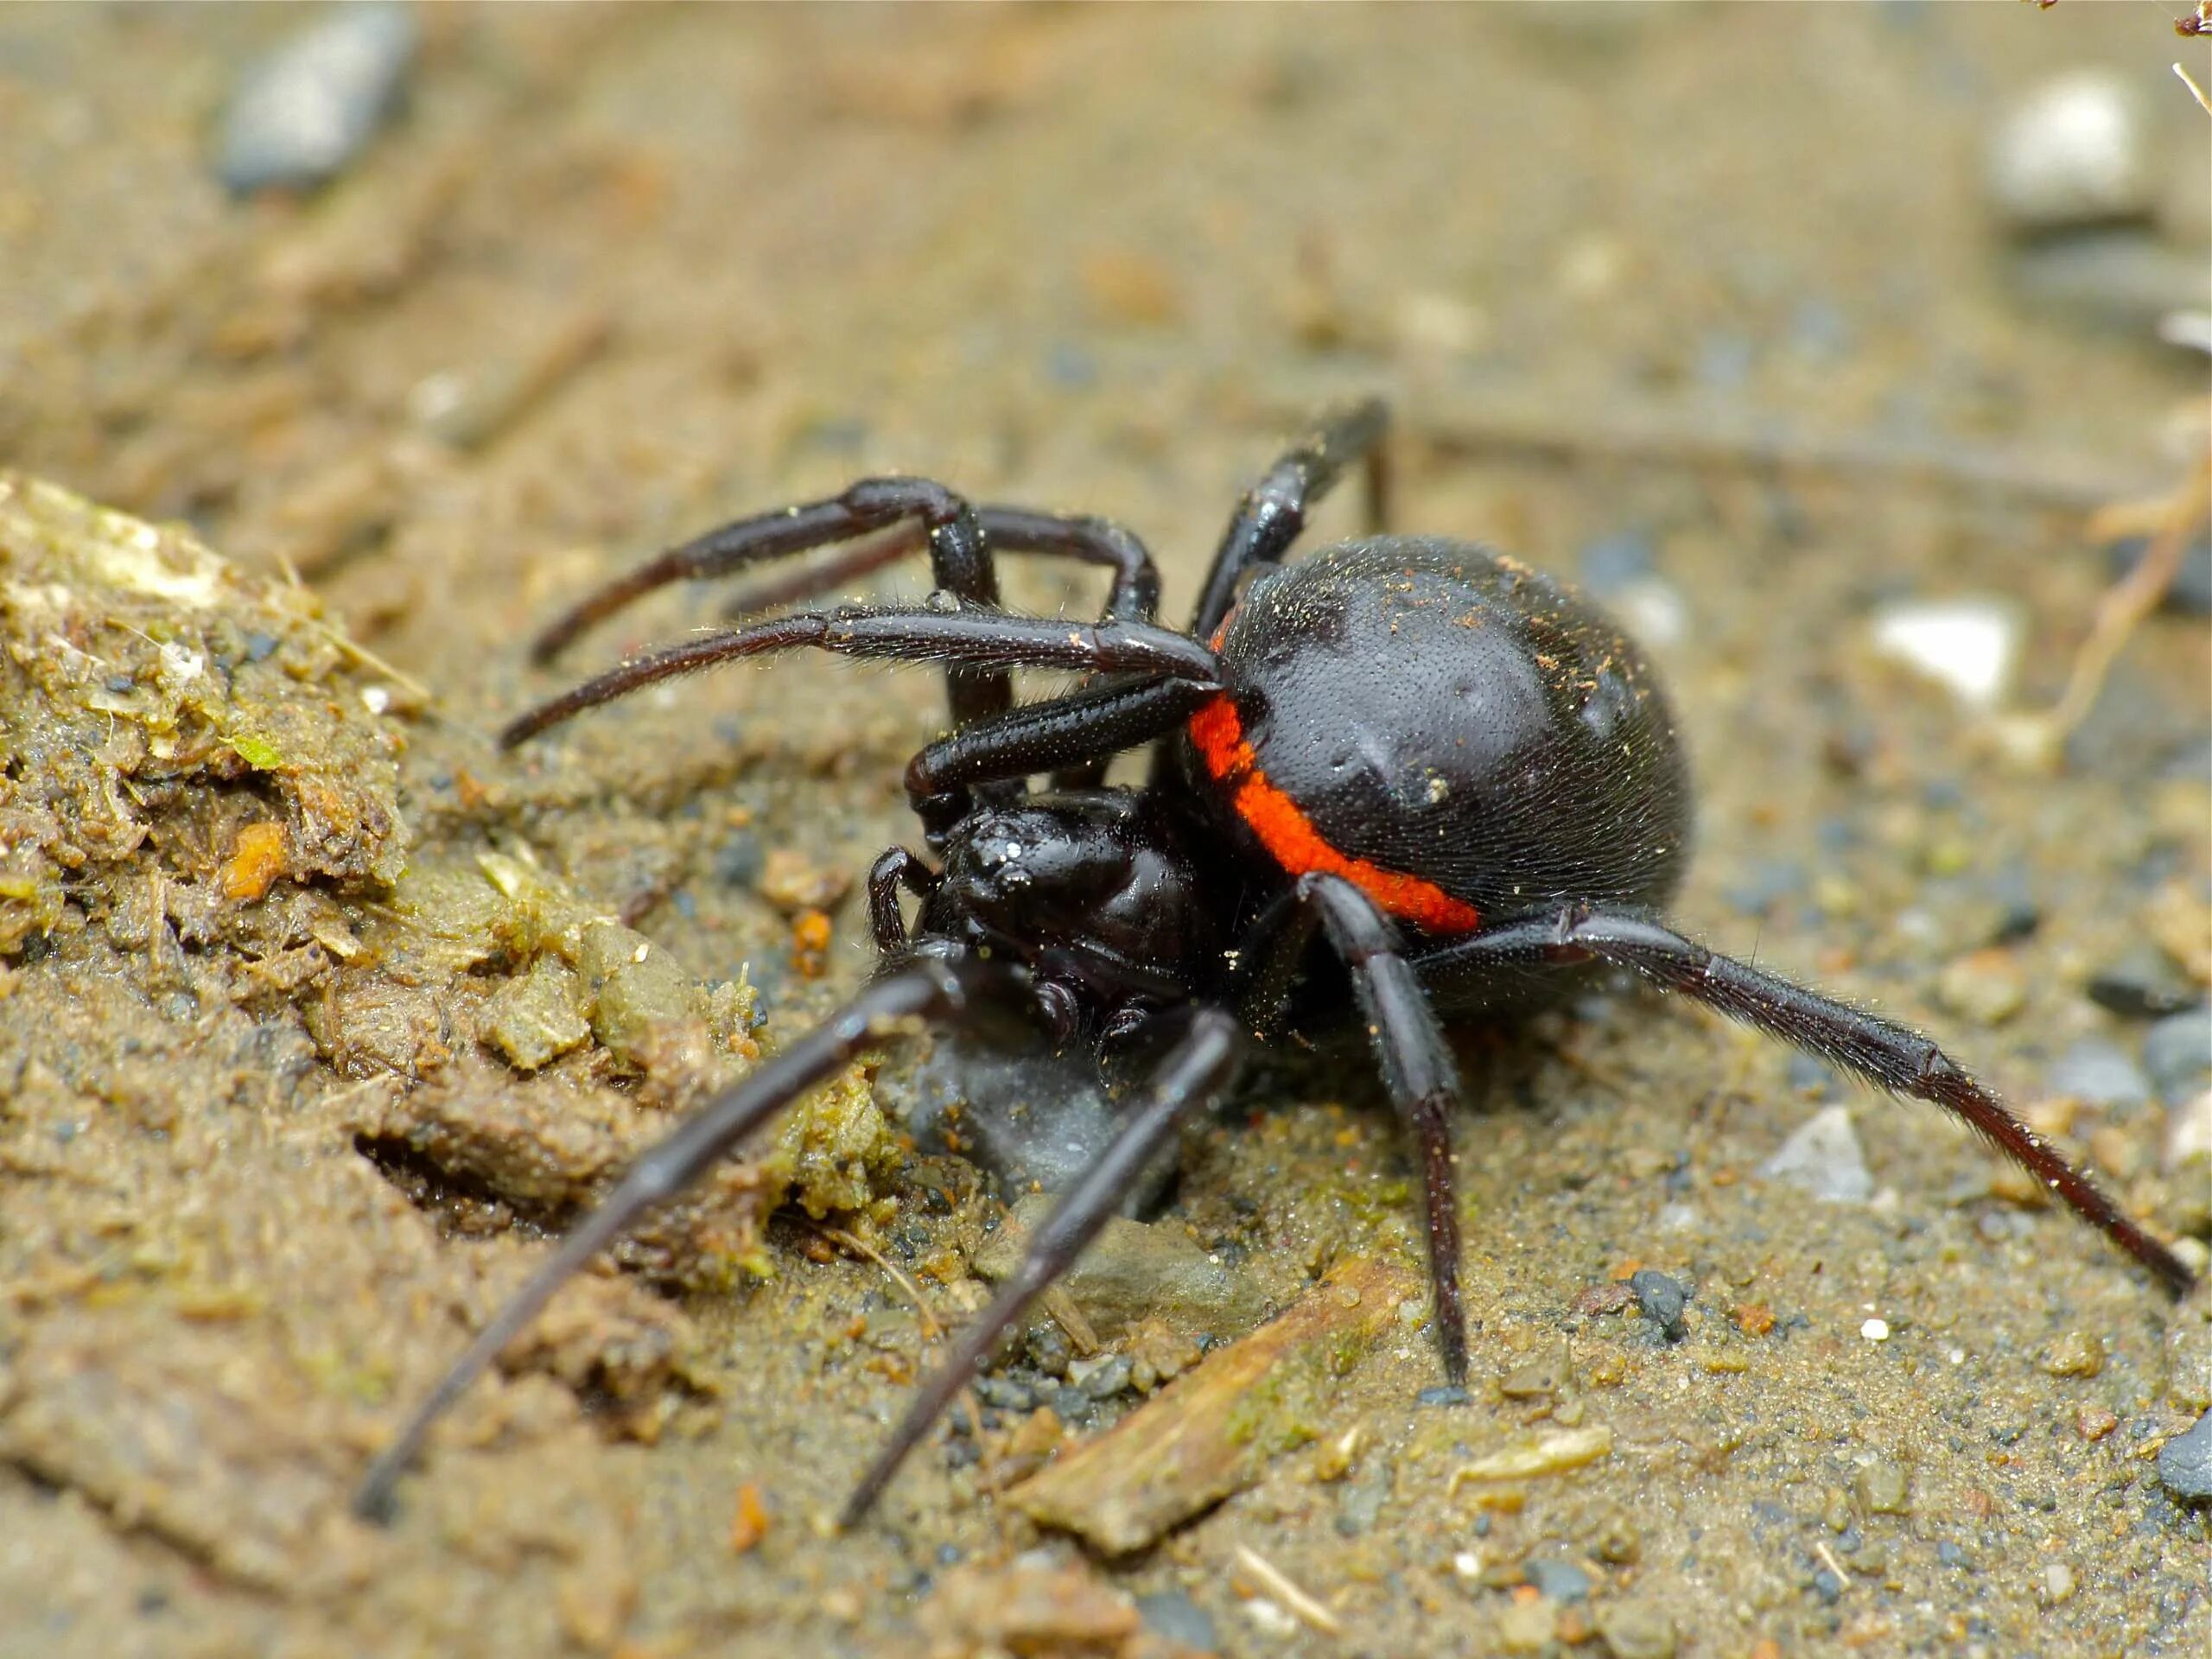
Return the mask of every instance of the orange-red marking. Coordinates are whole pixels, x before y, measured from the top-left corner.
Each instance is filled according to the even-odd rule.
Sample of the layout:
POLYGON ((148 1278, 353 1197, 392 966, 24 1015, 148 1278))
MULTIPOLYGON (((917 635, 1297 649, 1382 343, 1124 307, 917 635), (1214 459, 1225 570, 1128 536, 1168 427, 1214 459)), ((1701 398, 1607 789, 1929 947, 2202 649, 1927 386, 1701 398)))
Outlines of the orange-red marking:
POLYGON ((1293 799, 1268 779, 1245 736, 1232 697, 1225 693, 1202 705, 1191 718, 1187 729, 1211 775, 1230 790, 1233 806, 1284 869, 1294 874, 1325 871, 1348 880, 1386 912, 1438 935, 1473 932, 1480 925, 1479 911, 1421 877, 1383 869, 1364 859, 1349 857, 1331 845, 1293 799))

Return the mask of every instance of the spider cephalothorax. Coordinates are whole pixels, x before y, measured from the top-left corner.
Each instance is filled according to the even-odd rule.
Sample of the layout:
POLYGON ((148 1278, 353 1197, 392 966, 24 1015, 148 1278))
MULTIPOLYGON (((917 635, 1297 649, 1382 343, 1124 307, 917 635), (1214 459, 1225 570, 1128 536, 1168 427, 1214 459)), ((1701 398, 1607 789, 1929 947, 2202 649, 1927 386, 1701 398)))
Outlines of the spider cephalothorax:
POLYGON ((1478 545, 1379 535, 1281 566, 1312 505, 1353 464, 1367 466, 1371 512, 1379 517, 1383 406, 1368 402, 1342 413, 1283 456, 1241 502, 1184 632, 1160 626, 1153 561, 1134 536, 1103 521, 974 505, 925 480, 866 480, 838 497, 741 521, 671 551, 585 601, 540 640, 542 658, 633 598, 677 579, 725 575, 835 543, 855 543, 844 556, 747 596, 735 610, 757 613, 927 545, 938 591, 921 607, 849 607, 769 615, 630 662, 522 716, 504 734, 509 746, 634 689, 734 659, 799 647, 945 665, 953 729, 914 756, 906 782, 931 857, 893 848, 870 871, 868 911, 882 963, 868 986, 652 1147, 482 1332, 369 1472, 358 1506, 379 1513, 431 1422, 590 1256, 855 1054, 921 1019, 960 1020, 986 1004, 1034 1013, 1048 1039, 1104 1046, 1135 1037, 1150 1068, 1128 1095, 1117 1133, 1033 1234, 1023 1267, 965 1332, 855 1490, 846 1516, 857 1519, 995 1343, 1096 1233, 1185 1118, 1231 1085, 1247 1033, 1267 1036, 1318 967, 1340 976, 1421 1160, 1437 1338, 1452 1382, 1468 1370, 1448 1116, 1459 1086, 1435 1007, 1529 1001, 1592 963, 1625 967, 1891 1090, 1955 1112, 2175 1290, 2190 1272, 1924 1037, 1690 942, 1660 919, 1688 854, 1688 779, 1667 705, 1638 650, 1605 616, 1559 583, 1478 545), (992 556, 1006 551, 1077 559, 1114 572, 1108 605, 1096 624, 1000 610, 992 556), (1089 677, 1067 695, 1014 707, 1011 669, 1069 670, 1089 677), (1147 784, 1105 786, 1109 760, 1154 746, 1147 784))

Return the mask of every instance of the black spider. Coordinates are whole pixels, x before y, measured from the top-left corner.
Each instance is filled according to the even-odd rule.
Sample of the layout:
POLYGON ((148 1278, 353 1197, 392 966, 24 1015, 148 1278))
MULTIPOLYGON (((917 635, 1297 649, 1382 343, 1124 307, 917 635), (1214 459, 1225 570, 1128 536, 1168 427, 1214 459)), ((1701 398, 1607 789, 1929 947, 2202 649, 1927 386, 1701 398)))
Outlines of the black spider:
POLYGON ((1058 1042, 1154 1043, 1157 1055, 1109 1144, 1034 1232, 1021 1270, 961 1338, 852 1494, 844 1518, 857 1519, 1000 1337, 1082 1250, 1179 1123, 1231 1085, 1246 1031, 1273 1031, 1322 938, 1348 981, 1390 1096, 1414 1134, 1422 1162, 1436 1330, 1448 1379, 1463 1383, 1467 1365, 1448 1115, 1460 1089, 1432 1004, 1555 995, 1577 963, 1620 964, 1891 1090, 1953 1110, 2177 1291, 2191 1273, 1924 1037, 1689 942, 1658 918, 1686 860, 1689 785, 1667 704, 1638 649, 1580 597, 1507 557, 1453 540, 1376 536, 1280 567, 1312 506, 1353 465, 1367 467, 1370 511, 1380 517, 1384 406, 1370 401, 1338 414, 1274 464, 1231 519, 1187 632, 1156 623, 1157 572, 1136 538, 1105 521, 981 506, 925 480, 870 479, 830 499, 739 521, 666 554, 585 601, 543 636, 540 659, 632 599, 677 579, 718 576, 835 543, 856 542, 843 557, 746 597, 751 611, 800 597, 927 543, 938 591, 921 607, 841 607, 758 620, 633 660, 523 715, 503 734, 507 746, 636 689, 734 659, 798 647, 945 664, 953 729, 912 758, 906 784, 934 860, 893 848, 870 870, 868 900, 882 964, 868 987, 652 1147, 485 1328, 366 1475, 356 1507, 379 1515, 434 1420, 595 1253, 856 1054, 923 1020, 963 1020, 982 1006, 1027 1007, 1058 1042), (999 610, 994 553, 1038 553, 1109 567, 1111 595, 1095 625, 999 610), (1091 677, 1066 695, 1014 707, 1009 670, 1072 670, 1091 677), (1111 756, 1157 744, 1143 787, 1103 785, 1111 756), (919 901, 910 931, 901 892, 919 901))

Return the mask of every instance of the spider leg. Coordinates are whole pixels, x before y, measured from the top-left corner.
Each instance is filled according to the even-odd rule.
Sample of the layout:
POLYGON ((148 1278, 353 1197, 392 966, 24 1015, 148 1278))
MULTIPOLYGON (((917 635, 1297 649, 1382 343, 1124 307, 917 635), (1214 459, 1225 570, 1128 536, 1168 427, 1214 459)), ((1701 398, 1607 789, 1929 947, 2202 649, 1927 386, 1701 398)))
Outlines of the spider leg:
MULTIPOLYGON (((808 646, 855 657, 944 663, 997 672, 1020 666, 1143 675, 1216 684, 1219 668, 1211 649, 1154 624, 1109 621, 1094 625, 978 610, 842 606, 829 611, 797 613, 707 634, 624 664, 523 715, 502 731, 499 741, 507 748, 581 712, 644 687, 738 658, 808 646)), ((1002 705, 958 718, 962 725, 1007 712, 1002 705)))
MULTIPOLYGON (((671 550, 588 595, 541 634, 532 647, 533 660, 545 662, 584 629, 648 593, 676 581, 722 575, 753 563, 785 557, 880 530, 906 519, 918 520, 926 537, 936 585, 968 604, 995 606, 999 597, 995 575, 976 514, 964 499, 939 484, 920 479, 879 478, 857 481, 839 496, 741 519, 671 550)), ((948 695, 955 725, 1001 711, 1011 704, 1011 683, 1003 671, 949 666, 948 695)))
POLYGON ((1217 550, 1193 619, 1192 632, 1198 639, 1210 639, 1233 607, 1239 580, 1256 564, 1278 563, 1304 527, 1307 512, 1334 486, 1347 467, 1364 463, 1370 521, 1379 526, 1387 515, 1388 474, 1384 438, 1389 421, 1388 405, 1380 399, 1366 399, 1332 414, 1317 429, 1283 454, 1242 499, 1217 550))
POLYGON ((1233 1080, 1241 1061, 1242 1043, 1236 1020, 1224 1011, 1203 1007, 1194 1014, 1188 1030, 1153 1072, 1142 1093, 1125 1109, 1122 1124, 1097 1161, 1065 1192, 1032 1236, 1022 1264, 991 1304, 963 1332, 950 1357, 917 1394, 897 1429, 867 1471, 842 1511, 841 1524, 849 1528, 865 1516, 890 1479, 1004 1333, 1039 1294, 1073 1265, 1186 1115, 1215 1099, 1233 1080))
POLYGON ((1562 910, 1555 918, 1512 924, 1446 945, 1416 962, 1425 978, 1451 976, 1511 962, 1572 961, 1592 957, 1633 969, 1646 977, 1859 1076, 1885 1091, 1935 1103, 1956 1115, 2177 1292, 2187 1292, 2195 1278, 2184 1262, 2123 1214, 2114 1202, 1934 1044, 1916 1032, 1704 948, 1647 918, 1576 906, 1562 910))
POLYGON ((1088 515, 1061 515, 1005 505, 985 505, 976 511, 991 552, 1020 552, 1058 556, 1109 568, 1114 572, 1103 620, 1151 622, 1157 619, 1160 578, 1148 550, 1131 531, 1112 521, 1088 515))
POLYGON ((926 898, 936 887, 938 877, 923 861, 904 848, 892 847, 880 855, 872 865, 867 880, 868 903, 872 931, 879 955, 888 958, 906 949, 911 942, 897 896, 901 887, 918 898, 926 898))
MULTIPOLYGON (((588 594, 542 633, 532 647, 533 661, 546 662, 585 630, 648 594, 677 581, 710 579, 862 537, 873 537, 836 560, 740 594, 726 613, 744 615, 817 594, 893 562, 926 542, 936 585, 966 604, 990 607, 998 601, 995 551, 1033 552, 1106 566, 1115 573, 1105 614, 1110 620, 1152 620, 1160 583, 1150 554, 1132 533, 1109 521, 1084 516, 1057 516, 1013 507, 976 508, 948 487, 928 480, 888 477, 860 480, 836 497, 739 519, 666 551, 588 594)), ((1011 690, 1003 673, 955 666, 947 671, 955 725, 1008 707, 1011 690)))
POLYGON ((1268 936, 1256 955, 1247 947, 1243 1013, 1262 1029, 1279 1020, 1286 995, 1318 926, 1349 971, 1360 1015, 1392 1103, 1416 1140, 1423 1168, 1426 1217, 1437 1332, 1448 1382, 1464 1386, 1469 1370, 1465 1314, 1459 1280, 1460 1239, 1448 1113, 1461 1094, 1457 1071, 1428 996, 1405 957, 1391 923, 1355 885, 1326 872, 1300 875, 1291 893, 1260 918, 1247 937, 1268 936))
POLYGON ((967 814, 969 786, 1109 759, 1179 728, 1199 705, 1217 694, 1212 688, 1185 679, 1153 679, 1088 689, 1020 707, 1003 715, 963 728, 924 747, 906 768, 906 785, 913 809, 931 835, 940 834, 967 814))
POLYGON ((396 1484, 419 1452, 430 1427, 511 1342, 532 1322, 553 1295, 599 1252, 658 1205, 684 1190, 753 1130, 860 1054, 918 1020, 957 1017, 983 990, 985 969, 935 959, 915 959, 875 980, 829 1018, 706 1103, 668 1136, 641 1154, 607 1198, 578 1224, 485 1326, 370 1466, 354 1496, 353 1508, 364 1518, 384 1519, 390 1515, 396 1484))

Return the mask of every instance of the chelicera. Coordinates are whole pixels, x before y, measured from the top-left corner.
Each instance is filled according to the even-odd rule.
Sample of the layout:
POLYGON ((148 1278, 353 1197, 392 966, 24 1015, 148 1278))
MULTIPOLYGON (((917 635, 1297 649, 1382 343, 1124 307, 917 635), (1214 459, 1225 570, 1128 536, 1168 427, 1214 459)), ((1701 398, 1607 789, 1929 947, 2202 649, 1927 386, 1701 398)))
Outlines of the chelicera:
POLYGON ((435 1419, 594 1255, 855 1055, 925 1021, 959 1023, 1012 1006, 1055 1041, 1146 1056, 1113 1138, 1034 1231, 1023 1268, 959 1338, 855 1489, 844 1518, 857 1521, 1005 1331, 1077 1256, 1181 1123, 1230 1089, 1248 1035, 1275 1033, 1300 990, 1304 1015, 1348 989, 1389 1096, 1412 1133, 1421 1164, 1436 1338, 1452 1383, 1468 1371, 1449 1116, 1460 1088, 1437 1010, 1522 1006, 1555 995, 1590 963, 1616 964, 1787 1041, 1883 1089, 1953 1111, 2177 1292, 2191 1272, 1940 1050, 1915 1032, 1698 945, 1662 919, 1687 859, 1691 791, 1670 710, 1639 649, 1586 601, 1549 578, 1477 544, 1380 534, 1282 563, 1316 501, 1357 467, 1379 517, 1386 409, 1369 401, 1337 415, 1276 461, 1234 513, 1186 631, 1160 625, 1155 565, 1136 537, 1105 521, 971 504, 935 482, 870 479, 835 498, 738 521, 667 553, 582 601, 539 640, 541 660, 632 599, 680 579, 721 576, 841 543, 842 555, 746 594, 741 614, 797 600, 926 544, 937 590, 918 607, 844 605, 755 619, 632 660, 522 715, 502 735, 508 747, 628 692, 727 662, 801 647, 944 666, 951 730, 913 756, 905 779, 930 855, 893 848, 874 862, 867 891, 880 966, 865 988, 652 1147, 488 1324, 370 1470, 356 1506, 378 1515, 435 1419), (1007 551, 1080 561, 1111 570, 1110 597, 1094 624, 1001 610, 993 556, 1007 551), (1015 707, 1013 669, 1075 671, 1076 690, 1015 707), (1106 763, 1144 745, 1154 750, 1147 782, 1106 785, 1106 763))

